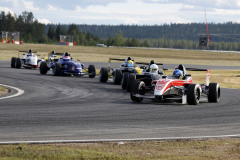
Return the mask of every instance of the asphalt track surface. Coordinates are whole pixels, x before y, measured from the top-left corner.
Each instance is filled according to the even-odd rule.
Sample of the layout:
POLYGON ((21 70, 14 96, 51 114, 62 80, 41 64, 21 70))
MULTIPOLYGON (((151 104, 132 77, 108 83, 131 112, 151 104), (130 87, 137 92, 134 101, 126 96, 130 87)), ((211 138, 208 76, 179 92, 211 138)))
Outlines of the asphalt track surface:
MULTIPOLYGON (((111 83, 100 83, 97 78, 91 79, 87 77, 55 77, 50 74, 46 75, 40 75, 39 70, 21 69, 11 69, 8 61, 0 61, 0 83, 19 88, 24 90, 24 94, 14 98, 0 100, 0 142, 21 141, 79 140, 123 139, 160 138, 206 136, 239 135, 240 131, 240 90, 226 89, 221 89, 221 99, 219 103, 209 103, 203 99, 199 105, 184 105, 177 103, 160 103, 149 100, 144 100, 143 103, 138 104, 131 101, 128 93, 119 86, 111 83)), ((96 67, 105 66, 107 64, 96 63, 96 67)), ((12 90, 10 94, 16 93, 16 91, 12 90)))

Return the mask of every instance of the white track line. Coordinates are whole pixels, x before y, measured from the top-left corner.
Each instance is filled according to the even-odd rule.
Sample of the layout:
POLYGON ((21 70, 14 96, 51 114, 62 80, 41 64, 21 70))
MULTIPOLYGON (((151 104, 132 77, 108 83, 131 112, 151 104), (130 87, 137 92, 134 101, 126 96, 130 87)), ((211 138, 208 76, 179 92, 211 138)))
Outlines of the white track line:
POLYGON ((174 137, 156 138, 142 138, 124 139, 101 139, 83 140, 52 140, 34 141, 9 141, 3 142, 5 141, 0 142, 0 145, 5 144, 42 144, 59 143, 92 143, 109 142, 114 142, 131 141, 155 141, 172 140, 196 140, 201 139, 218 138, 239 138, 240 136, 240 134, 236 134, 238 135, 228 135, 210 136, 202 136, 184 137, 174 137))
POLYGON ((14 87, 2 84, 0 84, 0 85, 8 88, 12 88, 18 91, 17 92, 17 93, 13 95, 0 98, 0 100, 3 99, 11 98, 19 96, 23 94, 24 92, 24 90, 14 87))

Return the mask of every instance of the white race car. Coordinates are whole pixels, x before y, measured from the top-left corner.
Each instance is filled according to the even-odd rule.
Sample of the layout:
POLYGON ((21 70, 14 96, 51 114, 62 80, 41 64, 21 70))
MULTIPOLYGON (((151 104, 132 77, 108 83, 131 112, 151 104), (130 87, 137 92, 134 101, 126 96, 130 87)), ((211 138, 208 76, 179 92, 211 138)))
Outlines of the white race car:
MULTIPOLYGON (((22 68, 20 67, 27 68, 31 68, 29 69, 35 68, 39 68, 39 65, 42 60, 43 59, 38 58, 38 56, 33 54, 33 53, 30 49, 27 54, 23 54, 24 57, 23 58, 19 58, 19 56, 17 57, 12 57, 11 62, 11 68, 22 68)), ((21 52, 27 52, 25 51, 18 51, 21 52)))

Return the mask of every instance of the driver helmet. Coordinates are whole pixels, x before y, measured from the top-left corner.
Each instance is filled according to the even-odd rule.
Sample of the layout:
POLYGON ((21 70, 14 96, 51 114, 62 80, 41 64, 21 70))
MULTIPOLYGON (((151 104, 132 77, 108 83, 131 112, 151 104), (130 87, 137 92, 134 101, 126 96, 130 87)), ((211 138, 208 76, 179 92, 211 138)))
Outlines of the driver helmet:
POLYGON ((132 60, 130 56, 129 58, 128 56, 127 61, 132 60))
POLYGON ((151 64, 150 67, 150 73, 158 73, 158 66, 155 64, 151 64))
POLYGON ((154 64, 154 60, 151 60, 150 63, 150 65, 154 64))
POLYGON ((32 50, 31 49, 28 51, 28 55, 32 55, 32 50))
POLYGON ((178 69, 176 69, 173 73, 173 75, 175 78, 182 79, 183 75, 183 71, 182 71, 178 69))
POLYGON ((65 61, 69 61, 70 60, 70 56, 69 56, 68 52, 65 52, 63 56, 63 60, 65 61))
POLYGON ((134 64, 132 60, 128 60, 127 65, 127 67, 133 67, 134 64))

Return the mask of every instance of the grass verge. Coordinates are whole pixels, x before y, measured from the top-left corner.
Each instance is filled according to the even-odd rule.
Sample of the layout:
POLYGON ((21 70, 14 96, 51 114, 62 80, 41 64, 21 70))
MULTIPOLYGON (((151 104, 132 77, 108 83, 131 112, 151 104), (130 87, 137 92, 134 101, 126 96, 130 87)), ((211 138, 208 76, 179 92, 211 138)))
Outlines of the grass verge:
POLYGON ((5 87, 0 86, 0 96, 8 93, 8 89, 4 88, 5 87))
POLYGON ((7 159, 16 160, 24 159, 29 160, 35 159, 42 160, 40 159, 49 160, 56 159, 61 160, 74 159, 87 160, 91 159, 110 160, 145 160, 149 159, 153 160, 162 159, 160 160, 169 159, 181 159, 188 160, 197 159, 201 160, 212 159, 217 159, 221 160, 230 159, 240 159, 240 138, 221 138, 217 139, 188 140, 176 140, 154 141, 121 142, 101 143, 85 143, 63 144, 48 144, 32 145, 28 144, 12 145, 0 145, 0 155, 2 159, 7 160, 7 159))
POLYGON ((43 57, 53 50, 57 52, 66 52, 66 51, 70 53, 74 59, 80 59, 83 61, 107 62, 109 57, 118 58, 125 58, 129 56, 133 57, 136 61, 141 61, 148 62, 152 59, 159 63, 177 64, 181 63, 182 64, 189 64, 208 65, 231 66, 240 66, 240 54, 232 52, 216 52, 196 50, 182 50, 160 49, 147 49, 131 48, 109 47, 96 47, 74 46, 75 47, 67 46, 54 45, 38 44, 26 44, 20 45, 6 44, 0 43, 0 59, 10 60, 14 56, 18 56, 18 51, 23 50, 27 51, 27 50, 31 49, 38 52, 36 53, 42 57, 43 57))

